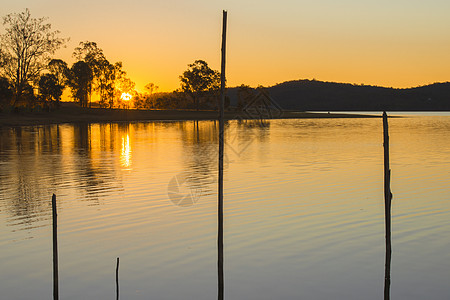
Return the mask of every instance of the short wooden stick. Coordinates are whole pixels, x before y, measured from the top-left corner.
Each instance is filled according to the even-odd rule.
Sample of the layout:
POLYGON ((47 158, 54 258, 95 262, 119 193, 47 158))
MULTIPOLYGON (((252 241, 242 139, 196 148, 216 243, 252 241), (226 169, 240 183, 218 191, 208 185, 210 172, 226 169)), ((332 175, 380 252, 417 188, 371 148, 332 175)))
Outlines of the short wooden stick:
POLYGON ((119 300, 119 257, 117 257, 116 270, 116 300, 119 300))

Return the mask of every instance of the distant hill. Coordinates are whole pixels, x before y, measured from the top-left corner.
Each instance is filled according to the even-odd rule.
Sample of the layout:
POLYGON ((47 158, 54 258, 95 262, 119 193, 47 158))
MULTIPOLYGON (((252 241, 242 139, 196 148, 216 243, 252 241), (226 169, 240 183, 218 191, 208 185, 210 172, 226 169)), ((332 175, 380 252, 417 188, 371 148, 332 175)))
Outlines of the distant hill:
MULTIPOLYGON (((450 111, 450 82, 436 83, 430 85, 412 88, 401 89, 364 85, 356 85, 343 83, 327 82, 312 80, 299 80, 285 82, 268 88, 271 97, 284 109, 288 109, 306 111, 380 111, 384 110, 391 111, 450 111)), ((232 103, 237 101, 237 92, 238 88, 231 88, 229 93, 232 103)))

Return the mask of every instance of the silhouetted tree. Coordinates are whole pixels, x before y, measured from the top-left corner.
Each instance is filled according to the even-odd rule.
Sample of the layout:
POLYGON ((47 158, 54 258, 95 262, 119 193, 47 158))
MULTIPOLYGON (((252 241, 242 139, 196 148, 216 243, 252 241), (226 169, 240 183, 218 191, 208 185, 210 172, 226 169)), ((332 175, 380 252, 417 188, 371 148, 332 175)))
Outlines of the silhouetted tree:
MULTIPOLYGON (((18 106, 20 105, 32 109, 36 107, 36 97, 34 93, 34 87, 27 83, 23 86, 22 93, 20 99, 16 102, 18 106)), ((15 109, 17 112, 18 108, 16 105, 15 109)))
MULTIPOLYGON (((97 43, 88 41, 80 42, 80 46, 74 49, 73 56, 87 63, 91 69, 93 74, 93 80, 92 82, 94 90, 98 93, 100 106, 106 106, 109 104, 110 109, 114 107, 115 101, 119 106, 121 102, 120 95, 125 92, 130 93, 134 87, 134 83, 130 79, 126 77, 126 72, 122 70, 122 62, 117 62, 113 64, 108 61, 104 54, 102 49, 98 47, 97 43)), ((92 91, 92 84, 90 88, 92 91)))
POLYGON ((67 83, 69 74, 69 70, 67 64, 67 63, 60 59, 53 59, 48 63, 48 68, 51 74, 54 75, 57 83, 57 85, 61 87, 61 94, 60 96, 56 98, 56 107, 58 108, 60 107, 60 103, 62 92, 64 89, 67 83))
POLYGON ((12 82, 14 93, 14 98, 12 104, 14 106, 24 93, 28 85, 31 85, 39 79, 40 73, 46 67, 51 55, 67 41, 58 37, 59 31, 51 31, 51 24, 45 23, 46 18, 42 18, 36 19, 31 17, 31 12, 27 9, 24 12, 9 14, 3 18, 3 24, 6 32, 0 36, 1 43, 0 52, 0 72, 12 82))
POLYGON ((40 78, 38 85, 39 87, 39 94, 42 100, 46 103, 50 102, 50 104, 52 104, 58 102, 62 94, 63 90, 63 86, 58 83, 58 81, 57 77, 53 74, 43 74, 40 78))
POLYGON ((189 66, 188 70, 184 71, 180 77, 181 83, 181 87, 182 91, 192 97, 194 101, 196 109, 199 110, 199 100, 202 95, 207 92, 212 91, 218 91, 220 87, 220 74, 217 70, 212 70, 205 61, 201 60, 197 60, 193 63, 188 65, 189 66))
POLYGON ((13 89, 8 79, 4 77, 0 77, 0 111, 2 111, 5 106, 9 105, 11 101, 13 98, 13 89))
POLYGON ((52 75, 53 74, 56 77, 58 84, 64 86, 67 80, 68 72, 69 68, 66 62, 60 59, 53 59, 49 62, 48 67, 48 69, 52 75))
POLYGON ((84 41, 86 42, 80 42, 78 47, 75 48, 72 55, 78 60, 82 60, 86 62, 91 65, 96 64, 93 62, 100 60, 104 57, 103 51, 102 49, 98 47, 96 42, 84 41))
POLYGON ((153 83, 149 83, 145 86, 145 90, 151 95, 156 92, 160 88, 153 83))
MULTIPOLYGON (((101 101, 106 101, 102 97, 104 96, 103 89, 104 85, 100 78, 104 72, 105 68, 107 68, 109 63, 103 53, 103 50, 98 47, 96 42, 84 41, 86 42, 80 42, 78 47, 74 49, 73 55, 77 60, 86 62, 89 66, 92 72, 93 78, 90 84, 89 89, 89 96, 91 96, 94 82, 96 85, 95 89, 98 91, 101 101)), ((91 99, 89 98, 89 104, 91 99)))
POLYGON ((238 101, 237 102, 237 109, 240 110, 241 110, 254 98, 255 94, 255 90, 250 87, 250 86, 242 84, 239 88, 237 92, 238 101))
POLYGON ((111 77, 110 83, 108 85, 107 92, 107 96, 109 100, 110 108, 114 108, 114 103, 116 99, 120 99, 121 92, 119 90, 118 92, 118 87, 121 80, 126 77, 126 73, 122 68, 122 62, 117 62, 113 65, 110 65, 111 77))
POLYGON ((93 77, 93 73, 90 67, 86 62, 82 61, 77 61, 79 62, 74 63, 69 73, 69 78, 68 83, 71 88, 72 92, 72 97, 77 100, 82 107, 87 107, 88 103, 89 96, 91 92, 91 89, 93 77))
POLYGON ((136 92, 135 92, 132 99, 133 102, 133 106, 138 109, 142 109, 147 108, 146 105, 146 100, 149 95, 143 94, 136 92))
POLYGON ((115 73, 114 66, 105 58, 99 61, 98 61, 95 69, 94 76, 96 79, 96 84, 95 89, 98 93, 100 98, 99 101, 100 106, 105 107, 113 94, 115 77, 115 73))
MULTIPOLYGON (((125 94, 129 94, 133 96, 135 94, 134 90, 135 84, 132 80, 125 76, 126 75, 125 71, 120 78, 116 81, 116 100, 119 107, 124 106, 125 106, 125 103, 123 103, 122 94, 127 93, 125 94)), ((127 102, 126 106, 128 107, 129 104, 127 102)))

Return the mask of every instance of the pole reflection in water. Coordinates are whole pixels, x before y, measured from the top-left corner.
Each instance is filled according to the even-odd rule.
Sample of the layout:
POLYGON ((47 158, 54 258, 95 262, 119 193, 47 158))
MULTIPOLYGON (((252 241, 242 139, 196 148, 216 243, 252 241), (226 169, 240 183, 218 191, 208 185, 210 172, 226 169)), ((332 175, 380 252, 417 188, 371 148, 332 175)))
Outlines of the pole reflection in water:
POLYGON ((384 291, 384 299, 386 300, 390 299, 390 278, 391 256, 392 251, 391 244, 391 203, 392 195, 390 187, 390 181, 391 173, 389 165, 389 141, 388 124, 388 120, 386 112, 383 112, 383 126, 384 144, 383 142, 384 150, 384 183, 385 205, 385 224, 386 228, 385 237, 386 245, 385 268, 384 291))

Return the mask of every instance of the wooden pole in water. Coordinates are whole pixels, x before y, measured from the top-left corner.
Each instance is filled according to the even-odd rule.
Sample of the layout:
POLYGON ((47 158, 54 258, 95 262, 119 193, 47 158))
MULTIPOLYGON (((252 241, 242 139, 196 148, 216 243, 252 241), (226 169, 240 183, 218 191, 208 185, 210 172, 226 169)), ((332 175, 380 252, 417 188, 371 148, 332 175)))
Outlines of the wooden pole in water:
POLYGON ((58 256, 57 235, 57 213, 56 200, 56 196, 54 193, 52 196, 52 209, 53 231, 53 298, 54 300, 58 300, 59 299, 58 268, 58 256))
POLYGON ((391 238, 391 205, 392 195, 390 185, 391 172, 389 162, 389 143, 388 122, 388 118, 386 112, 383 112, 383 132, 384 140, 383 144, 384 148, 384 184, 385 206, 385 237, 386 245, 385 268, 384 298, 384 300, 390 300, 390 277, 391 255, 392 251, 391 238))
POLYGON ((119 257, 117 257, 116 270, 116 300, 119 300, 119 257))
POLYGON ((223 169, 224 147, 224 110, 225 88, 225 72, 226 50, 226 39, 227 17, 227 11, 223 11, 222 43, 221 54, 222 54, 221 61, 221 91, 219 108, 220 112, 219 117, 219 164, 218 169, 219 173, 218 194, 218 300, 224 300, 224 285, 223 262, 223 169))

